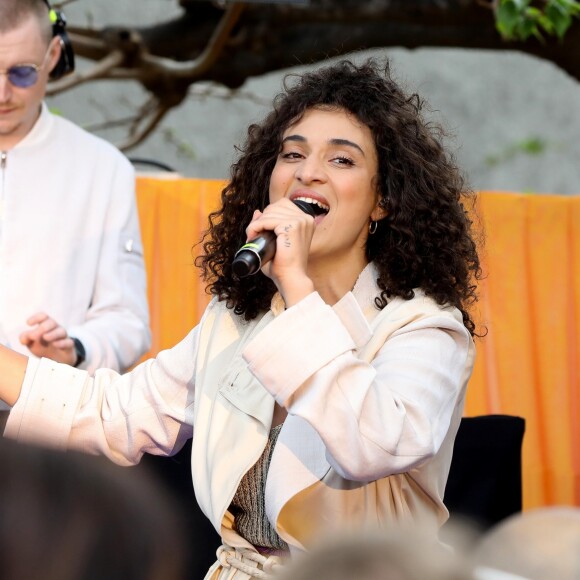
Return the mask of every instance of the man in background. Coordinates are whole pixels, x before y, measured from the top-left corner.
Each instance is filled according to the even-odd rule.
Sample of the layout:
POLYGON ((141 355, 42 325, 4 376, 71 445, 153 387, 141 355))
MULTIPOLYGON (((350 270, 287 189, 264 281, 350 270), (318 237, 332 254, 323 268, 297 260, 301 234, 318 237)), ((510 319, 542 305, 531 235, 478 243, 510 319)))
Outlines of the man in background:
POLYGON ((135 196, 135 174, 129 161, 109 143, 86 132, 70 122, 51 113, 43 101, 49 77, 57 78, 73 70, 74 59, 61 14, 50 8, 46 0, 0 0, 0 342, 18 351, 76 366, 92 372, 101 366, 123 371, 132 365, 150 346, 146 281, 135 196))

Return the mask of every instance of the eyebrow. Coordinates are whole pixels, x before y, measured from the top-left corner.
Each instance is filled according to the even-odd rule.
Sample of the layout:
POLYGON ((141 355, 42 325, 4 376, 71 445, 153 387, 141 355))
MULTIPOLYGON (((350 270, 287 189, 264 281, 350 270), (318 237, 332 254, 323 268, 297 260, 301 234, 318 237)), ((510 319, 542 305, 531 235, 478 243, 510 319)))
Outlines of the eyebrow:
MULTIPOLYGON (((365 154, 362 148, 356 143, 346 139, 340 138, 333 138, 327 141, 329 144, 337 146, 346 146, 354 148, 358 150, 364 157, 365 154)), ((306 138, 300 135, 289 135, 282 140, 282 144, 288 141, 307 142, 306 138)))

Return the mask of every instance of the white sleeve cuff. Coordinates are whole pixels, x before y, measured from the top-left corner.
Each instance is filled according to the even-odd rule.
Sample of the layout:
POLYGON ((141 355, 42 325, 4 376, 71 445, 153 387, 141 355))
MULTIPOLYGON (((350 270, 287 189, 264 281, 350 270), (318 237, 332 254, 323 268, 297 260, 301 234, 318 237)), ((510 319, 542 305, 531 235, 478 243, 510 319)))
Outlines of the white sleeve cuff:
POLYGON ((67 443, 75 413, 79 405, 85 383, 88 376, 86 372, 64 364, 57 363, 49 359, 43 358, 39 360, 29 359, 27 366, 20 396, 10 414, 6 427, 5 435, 20 441, 63 449, 67 449, 67 443), (42 415, 42 421, 34 420, 42 415))

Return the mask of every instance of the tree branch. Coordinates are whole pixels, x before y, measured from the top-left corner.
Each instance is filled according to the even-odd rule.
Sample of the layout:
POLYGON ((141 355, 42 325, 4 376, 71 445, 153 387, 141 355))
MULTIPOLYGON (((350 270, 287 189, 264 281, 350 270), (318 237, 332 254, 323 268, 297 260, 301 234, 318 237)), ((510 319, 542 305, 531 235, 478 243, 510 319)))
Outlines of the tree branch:
POLYGON ((125 151, 137 145, 146 139, 156 127, 164 116, 169 111, 170 107, 158 101, 151 100, 140 111, 145 114, 137 117, 130 130, 128 138, 118 146, 120 150, 125 151), (144 123, 145 119, 148 121, 144 123))
POLYGON ((181 0, 182 12, 178 18, 148 27, 132 28, 109 26, 99 30, 70 27, 70 37, 77 55, 97 62, 89 70, 50 86, 51 95, 95 79, 136 80, 151 94, 156 110, 144 129, 133 131, 123 147, 130 148, 148 135, 167 111, 181 103, 192 85, 199 81, 213 81, 232 89, 238 88, 250 77, 301 64, 309 64, 358 50, 394 46, 410 48, 425 47, 457 47, 478 49, 519 50, 551 61, 580 81, 580 23, 574 22, 563 40, 548 37, 543 44, 534 38, 521 42, 505 42, 496 30, 492 11, 495 0, 338 0, 311 0, 310 5, 228 3, 226 10, 208 2, 181 0))

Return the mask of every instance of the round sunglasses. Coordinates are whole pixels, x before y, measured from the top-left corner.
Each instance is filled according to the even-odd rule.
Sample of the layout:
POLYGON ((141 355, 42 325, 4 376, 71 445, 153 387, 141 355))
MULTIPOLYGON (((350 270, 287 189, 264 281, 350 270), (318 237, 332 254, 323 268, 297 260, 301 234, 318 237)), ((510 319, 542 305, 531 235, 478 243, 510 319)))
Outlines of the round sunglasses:
POLYGON ((40 66, 33 64, 22 64, 16 65, 4 70, 0 70, 0 75, 5 74, 12 85, 19 88, 27 88, 32 86, 38 81, 38 74, 45 65, 50 51, 50 45, 45 54, 42 64, 40 66))

